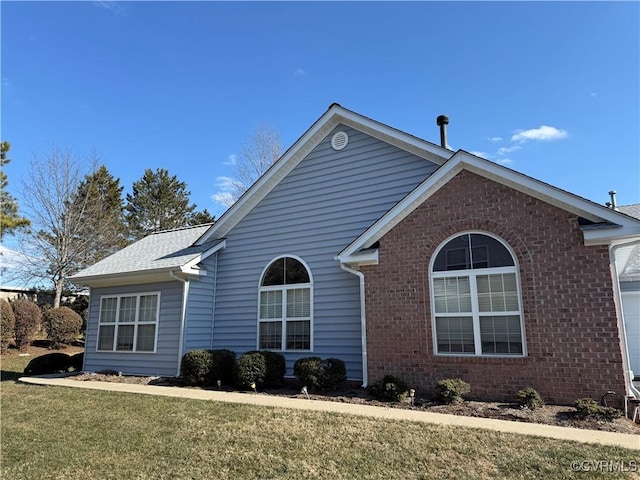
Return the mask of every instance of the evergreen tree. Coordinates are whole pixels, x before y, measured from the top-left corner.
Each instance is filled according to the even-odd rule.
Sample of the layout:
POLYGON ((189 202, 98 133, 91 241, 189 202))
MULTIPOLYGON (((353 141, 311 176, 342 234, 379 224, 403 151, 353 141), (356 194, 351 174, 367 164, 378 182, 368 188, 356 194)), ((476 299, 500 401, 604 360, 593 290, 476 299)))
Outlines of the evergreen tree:
POLYGON ((215 217, 205 208, 204 210, 195 214, 191 220, 190 225, 198 225, 210 223, 214 223, 215 217))
POLYGON ((30 220, 19 216, 18 213, 18 206, 17 202, 13 196, 7 192, 8 181, 7 177, 2 168, 11 161, 7 156, 10 146, 9 142, 0 142, 0 204, 1 208, 0 215, 0 242, 6 234, 13 234, 17 229, 26 227, 30 225, 30 220))
POLYGON ((189 193, 186 189, 186 183, 179 181, 176 176, 169 176, 169 172, 165 169, 159 168, 155 172, 150 169, 146 169, 142 178, 133 183, 132 194, 126 194, 125 219, 128 226, 129 234, 136 240, 154 232, 192 225, 195 214, 196 204, 190 204, 189 193))
POLYGON ((124 207, 122 197, 122 188, 119 183, 119 179, 115 179, 103 164, 80 182, 77 192, 73 199, 77 210, 81 212, 80 217, 80 228, 77 234, 84 247, 79 263, 78 268, 84 268, 127 246, 128 242, 124 220, 124 207))

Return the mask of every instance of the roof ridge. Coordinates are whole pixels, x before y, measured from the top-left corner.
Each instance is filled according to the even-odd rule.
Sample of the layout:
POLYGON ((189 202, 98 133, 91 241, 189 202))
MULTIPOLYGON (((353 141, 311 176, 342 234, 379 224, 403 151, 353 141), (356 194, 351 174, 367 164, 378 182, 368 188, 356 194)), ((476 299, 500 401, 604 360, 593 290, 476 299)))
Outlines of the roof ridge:
POLYGON ((195 225, 191 225, 169 229, 155 231, 149 234, 150 235, 154 235, 158 234, 174 232, 179 231, 191 229, 195 228, 206 227, 213 225, 216 222, 208 222, 210 223, 206 223, 195 225))

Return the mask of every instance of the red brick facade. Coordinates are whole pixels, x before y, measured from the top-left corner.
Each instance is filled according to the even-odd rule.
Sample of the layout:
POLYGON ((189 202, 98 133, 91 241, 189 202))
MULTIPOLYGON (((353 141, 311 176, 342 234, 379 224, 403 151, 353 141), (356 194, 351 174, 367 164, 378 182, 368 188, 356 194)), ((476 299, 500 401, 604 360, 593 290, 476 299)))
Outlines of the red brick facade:
POLYGON ((503 400, 512 399, 519 389, 533 385, 548 402, 571 403, 577 398, 588 396, 598 398, 608 390, 625 393, 621 346, 615 307, 607 246, 586 247, 575 215, 468 171, 462 171, 382 238, 379 247, 379 265, 362 267, 365 276, 369 383, 373 383, 387 373, 398 375, 423 391, 429 391, 439 378, 460 377, 472 384, 472 394, 478 398, 503 400), (499 236, 515 252, 520 274, 527 356, 518 358, 458 357, 434 355, 429 286, 429 263, 436 249, 451 235, 470 230, 484 231, 499 236))

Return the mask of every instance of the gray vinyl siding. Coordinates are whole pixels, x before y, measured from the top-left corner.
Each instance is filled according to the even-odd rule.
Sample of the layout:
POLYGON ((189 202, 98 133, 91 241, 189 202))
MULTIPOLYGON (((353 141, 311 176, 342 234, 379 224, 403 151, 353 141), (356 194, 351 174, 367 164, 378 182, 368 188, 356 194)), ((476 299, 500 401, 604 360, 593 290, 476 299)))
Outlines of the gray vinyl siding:
MULTIPOLYGON (((350 128, 338 126, 227 235, 226 248, 219 254, 213 348, 228 348, 240 353, 257 348, 257 316, 259 280, 264 268, 275 258, 282 255, 295 255, 307 262, 313 278, 313 352, 286 352, 287 374, 291 375, 295 360, 304 356, 336 357, 345 360, 349 379, 362 379, 362 365, 359 278, 342 270, 335 256, 344 248, 433 172, 437 168, 435 164, 350 128), (330 145, 331 135, 341 129, 349 134, 349 143, 343 151, 334 151, 330 145)), ((206 269, 211 269, 213 260, 207 259, 206 269)))
POLYGON ((85 349, 85 370, 94 372, 107 369, 120 371, 126 374, 134 374, 172 376, 176 375, 178 366, 178 353, 180 333, 180 323, 182 304, 183 284, 179 282, 163 282, 159 283, 92 289, 90 300, 85 349), (110 352, 102 352, 96 351, 97 334, 100 304, 100 300, 103 295, 122 295, 145 292, 156 292, 160 292, 160 307, 157 340, 156 353, 110 352))
POLYGON ((196 349, 211 349, 212 332, 214 316, 215 280, 215 272, 216 253, 211 258, 212 268, 207 269, 208 274, 200 279, 190 281, 188 297, 184 344, 184 352, 196 349))

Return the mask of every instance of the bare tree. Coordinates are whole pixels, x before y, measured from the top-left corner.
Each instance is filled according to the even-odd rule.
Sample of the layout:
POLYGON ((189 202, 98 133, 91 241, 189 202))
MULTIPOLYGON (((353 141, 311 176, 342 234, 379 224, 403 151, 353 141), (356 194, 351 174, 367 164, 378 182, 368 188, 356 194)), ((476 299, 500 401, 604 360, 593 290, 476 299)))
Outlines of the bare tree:
POLYGON ((22 201, 32 223, 31 227, 20 236, 21 250, 29 264, 25 268, 32 279, 51 280, 54 285, 55 295, 54 306, 59 307, 66 279, 76 271, 91 249, 93 238, 87 234, 86 221, 89 217, 99 219, 103 207, 97 202, 90 201, 90 197, 86 195, 82 201, 78 201, 78 190, 84 177, 83 162, 73 157, 71 151, 54 149, 45 157, 33 156, 28 177, 22 181, 22 201))
POLYGON ((213 196, 214 200, 229 207, 238 200, 244 193, 281 155, 281 144, 279 131, 275 127, 268 125, 261 125, 254 130, 250 138, 242 145, 239 155, 232 157, 232 164, 234 168, 234 173, 232 177, 218 177, 217 182, 220 191, 213 196))

